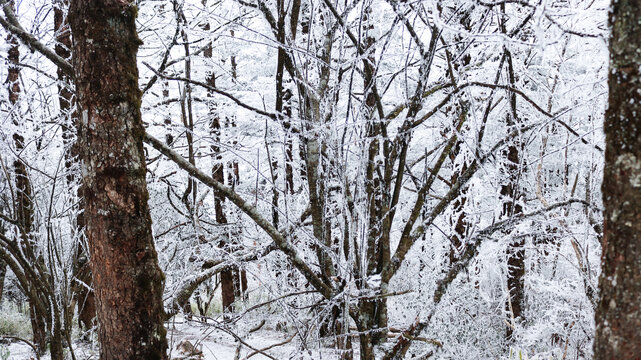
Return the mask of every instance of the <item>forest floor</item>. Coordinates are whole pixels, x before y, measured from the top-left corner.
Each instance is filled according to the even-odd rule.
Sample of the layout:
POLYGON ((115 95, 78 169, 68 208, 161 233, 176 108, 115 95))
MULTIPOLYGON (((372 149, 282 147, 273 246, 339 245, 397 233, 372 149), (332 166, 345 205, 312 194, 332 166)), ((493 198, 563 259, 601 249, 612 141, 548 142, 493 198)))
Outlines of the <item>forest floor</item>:
MULTIPOLYGON (((218 326, 180 319, 169 323, 167 327, 170 352, 170 359, 177 360, 241 360, 245 359, 260 360, 272 359, 313 360, 330 360, 339 359, 335 349, 323 346, 310 349, 301 349, 294 332, 288 333, 271 329, 266 327, 246 335, 241 340, 218 326)), ((98 359, 98 350, 96 342, 79 341, 74 344, 74 354, 77 360, 98 359)), ((6 346, 10 352, 8 359, 15 360, 25 360, 36 359, 33 350, 23 342, 14 342, 6 346)), ((50 356, 44 355, 41 360, 49 360, 50 356)))

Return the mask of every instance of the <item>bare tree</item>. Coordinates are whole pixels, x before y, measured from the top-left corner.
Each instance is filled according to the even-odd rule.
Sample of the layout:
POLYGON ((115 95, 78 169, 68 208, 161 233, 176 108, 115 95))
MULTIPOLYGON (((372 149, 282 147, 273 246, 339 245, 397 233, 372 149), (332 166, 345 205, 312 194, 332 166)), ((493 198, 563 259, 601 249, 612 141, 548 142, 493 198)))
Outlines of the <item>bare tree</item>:
MULTIPOLYGON (((43 259, 35 254, 35 240, 32 233, 33 229, 34 214, 32 196, 32 189, 26 165, 20 158, 20 153, 24 148, 24 137, 19 131, 12 135, 18 158, 13 162, 16 194, 14 203, 16 219, 18 223, 19 241, 27 258, 31 261, 41 263, 43 259)), ((11 112, 14 125, 20 126, 19 96, 21 91, 19 81, 20 69, 18 65, 20 61, 19 41, 13 34, 9 34, 7 40, 10 45, 8 56, 10 64, 6 82, 8 86, 10 104, 14 107, 11 112)), ((30 314, 33 333, 33 341, 41 352, 45 352, 47 341, 45 319, 46 315, 39 311, 39 307, 35 305, 35 301, 30 301, 30 314)), ((15 3, 11 2, 8 6, 13 7, 15 3)))

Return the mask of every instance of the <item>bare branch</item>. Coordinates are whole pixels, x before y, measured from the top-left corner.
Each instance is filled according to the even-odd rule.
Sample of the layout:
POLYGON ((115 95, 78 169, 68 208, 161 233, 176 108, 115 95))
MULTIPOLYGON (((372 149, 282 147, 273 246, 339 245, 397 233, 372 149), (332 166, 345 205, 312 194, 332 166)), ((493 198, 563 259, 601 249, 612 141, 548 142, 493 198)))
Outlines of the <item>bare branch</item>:
POLYGON ((272 238, 278 247, 289 259, 292 263, 313 286, 325 297, 329 299, 333 296, 333 292, 331 288, 323 282, 303 260, 294 246, 288 242, 281 232, 259 213, 257 209, 241 197, 233 190, 208 176, 159 140, 146 133, 143 140, 174 162, 181 168, 200 181, 204 184, 218 191, 247 215, 272 238))
POLYGON ((73 76, 74 73, 72 65, 43 44, 30 33, 23 28, 18 21, 16 16, 8 2, 5 0, 0 0, 0 6, 2 6, 6 19, 0 16, 0 25, 8 31, 17 37, 27 46, 31 49, 36 50, 49 59, 69 76, 73 76))
POLYGON ((243 102, 239 99, 232 95, 224 91, 203 82, 182 77, 178 77, 170 76, 163 74, 154 69, 152 66, 145 62, 143 64, 148 67, 151 71, 159 77, 163 79, 175 81, 180 81, 202 87, 215 93, 219 94, 228 98, 240 106, 246 109, 253 111, 257 113, 268 117, 275 120, 278 118, 276 114, 265 111, 254 107, 243 102))

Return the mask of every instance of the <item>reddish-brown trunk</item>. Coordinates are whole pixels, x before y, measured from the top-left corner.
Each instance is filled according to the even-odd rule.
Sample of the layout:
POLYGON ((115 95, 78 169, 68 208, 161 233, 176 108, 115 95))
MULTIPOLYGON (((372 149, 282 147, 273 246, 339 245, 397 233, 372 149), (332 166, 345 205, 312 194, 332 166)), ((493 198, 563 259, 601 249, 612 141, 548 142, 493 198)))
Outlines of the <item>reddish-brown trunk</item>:
POLYGON ((604 227, 602 265, 602 272, 599 283, 601 295, 596 314, 595 360, 637 359, 641 357, 641 142, 641 52, 641 28, 638 23, 641 16, 641 1, 635 0, 612 1, 610 19, 611 37, 610 41, 609 102, 604 124, 606 139, 604 178, 602 187, 604 210, 604 227))
MULTIPOLYGON (((236 300, 246 288, 246 277, 245 272, 239 273, 239 269, 233 265, 220 272, 220 277, 222 304, 223 311, 233 311, 233 304, 236 300)), ((212 169, 212 177, 220 183, 225 183, 224 169, 224 165, 219 144, 221 141, 221 123, 220 118, 217 113, 217 106, 212 102, 209 107, 210 115, 212 116, 211 131, 214 137, 214 144, 211 148, 216 162, 212 169)), ((214 190, 214 206, 216 222, 219 224, 227 224, 228 222, 225 212, 225 197, 220 191, 214 190)), ((239 174, 238 164, 235 162, 229 163, 229 185, 233 188, 238 178, 239 174)), ((232 243, 231 235, 224 226, 222 231, 227 231, 218 245, 221 248, 227 250, 232 243)), ((215 88, 215 74, 209 74, 208 83, 215 88)), ((232 72, 234 79, 236 75, 236 62, 235 57, 232 57, 232 72)), ((209 48, 205 51, 205 57, 211 57, 213 49, 209 48)), ((212 98, 214 95, 211 91, 208 95, 212 98)), ((206 25, 207 30, 210 25, 206 25)))
MULTIPOLYGON (((67 75, 63 69, 59 68, 57 74, 59 82, 58 89, 58 98, 61 116, 60 120, 63 127, 63 139, 66 149, 66 159, 65 164, 68 172, 67 179, 69 185, 73 186, 79 180, 72 168, 78 154, 78 144, 73 140, 78 126, 76 113, 71 111, 75 100, 70 86, 73 80, 67 75)), ((91 272, 83 246, 78 246, 74 261, 73 276, 77 279, 72 286, 74 290, 72 295, 75 299, 75 304, 77 305, 79 326, 85 330, 91 329, 95 321, 95 306, 94 293, 91 288, 92 284, 91 272)), ((69 8, 66 0, 54 8, 54 25, 56 37, 56 42, 55 53, 64 59, 71 60, 71 32, 64 8, 69 8)), ((84 232, 84 221, 82 211, 84 201, 82 193, 82 186, 78 186, 77 195, 76 235, 79 239, 84 232)))
MULTIPOLYGON (((235 300, 234 279, 234 268, 230 267, 220 273, 222 305, 224 311, 233 311, 232 306, 235 300)), ((224 199, 223 195, 216 191, 214 192, 215 200, 215 212, 216 222, 219 224, 227 224, 227 219, 224 211, 224 199)), ((219 182, 224 183, 224 167, 222 163, 219 163, 213 166, 212 177, 219 182)), ((229 247, 229 239, 226 234, 219 243, 219 247, 225 249, 229 247)), ((220 124, 216 118, 214 125, 214 129, 220 130, 220 124)), ((219 151, 219 147, 216 147, 215 151, 219 151)), ((227 231, 224 227, 222 231, 227 231)))
POLYGON ((88 239, 99 323, 100 359, 166 359, 167 343, 162 298, 164 275, 159 267, 153 241, 146 185, 146 168, 142 140, 144 133, 140 110, 141 93, 139 89, 136 56, 140 42, 135 29, 136 8, 132 2, 124 0, 72 0, 69 15, 74 41, 73 58, 80 124, 79 138, 83 172, 86 234, 88 239))
MULTIPOLYGON (((525 299, 524 290, 525 260, 525 244, 523 238, 519 238, 508 245, 507 250, 507 286, 509 298, 506 305, 506 310, 515 321, 522 320, 525 299)), ((516 185, 517 180, 515 175, 518 171, 519 151, 517 145, 513 145, 508 148, 507 167, 510 174, 509 184, 502 186, 501 193, 504 197, 503 215, 508 217, 515 216, 522 213, 522 208, 518 201, 519 194, 516 185)), ((511 339, 514 330, 511 323, 506 329, 506 338, 511 339)))
MULTIPOLYGON (((5 261, 1 258, 0 259, 0 305, 2 302, 4 287, 4 281, 5 281, 7 265, 5 261)), ((0 234, 4 235, 4 230, 0 224, 0 234)))

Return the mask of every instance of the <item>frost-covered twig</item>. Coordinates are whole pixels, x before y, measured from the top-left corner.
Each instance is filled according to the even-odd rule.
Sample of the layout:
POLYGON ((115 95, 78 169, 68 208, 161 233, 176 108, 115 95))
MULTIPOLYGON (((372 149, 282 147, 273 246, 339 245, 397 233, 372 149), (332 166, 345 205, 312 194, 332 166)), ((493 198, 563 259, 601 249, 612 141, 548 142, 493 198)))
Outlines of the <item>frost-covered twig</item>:
POLYGON ((326 298, 331 298, 333 294, 333 290, 321 280, 315 272, 303 260, 296 249, 279 230, 259 213, 258 209, 245 200, 233 190, 205 174, 162 142, 145 132, 143 140, 174 162, 181 168, 200 181, 204 184, 218 191, 247 215, 272 238, 280 250, 289 258, 291 262, 314 287, 326 298))
POLYGON ((225 91, 219 89, 203 82, 183 77, 170 76, 162 73, 153 68, 152 66, 145 62, 141 62, 155 74, 159 77, 166 80, 179 81, 194 85, 196 85, 223 96, 226 97, 234 102, 238 105, 246 109, 268 117, 275 120, 278 118, 276 114, 259 109, 245 103, 239 99, 225 91))
POLYGON ((195 275, 190 276, 184 279, 180 287, 166 302, 165 316, 169 318, 179 312, 181 307, 189 298, 199 285, 227 268, 234 263, 242 263, 255 260, 267 254, 276 248, 271 245, 262 249, 237 257, 220 258, 208 261, 209 268, 195 275))
POLYGON ((456 278, 461 271, 466 268, 471 261, 478 253, 479 248, 483 241, 488 238, 497 231, 506 229, 506 228, 526 219, 546 213, 555 209, 578 203, 588 206, 590 205, 582 199, 571 199, 566 201, 553 204, 547 207, 532 212, 511 217, 502 221, 496 223, 480 231, 472 240, 456 263, 452 265, 447 273, 441 280, 437 281, 437 288, 434 293, 434 303, 432 309, 422 322, 418 319, 408 329, 404 331, 395 345, 383 358, 385 360, 391 360, 400 359, 410 345, 413 338, 417 336, 428 326, 433 315, 436 307, 441 301, 449 286, 456 278))
POLYGON ((43 44, 30 33, 23 28, 18 21, 16 16, 7 0, 0 0, 0 6, 2 6, 6 19, 0 16, 0 25, 6 29, 9 32, 16 36, 30 48, 35 49, 50 60, 68 75, 73 75, 73 68, 71 64, 43 44))
POLYGON ((293 340, 297 334, 293 334, 292 336, 282 342, 276 343, 266 347, 259 350, 254 351, 246 356, 243 360, 246 360, 253 356, 259 354, 263 354, 264 356, 264 351, 271 350, 269 349, 287 344, 293 340))

